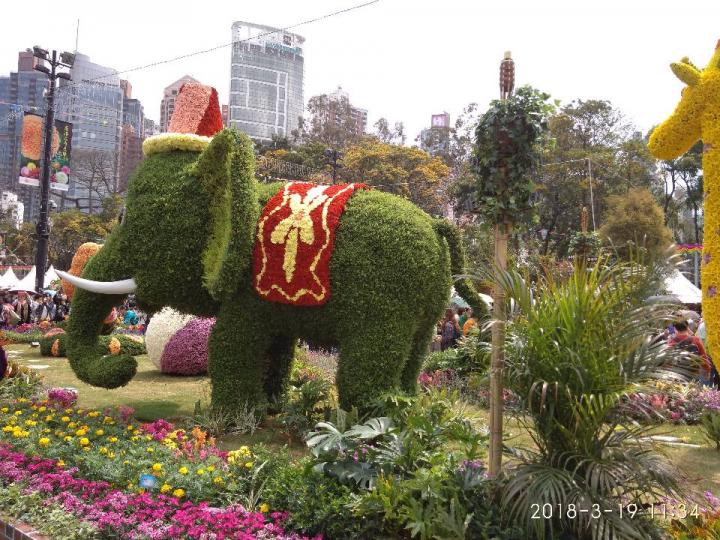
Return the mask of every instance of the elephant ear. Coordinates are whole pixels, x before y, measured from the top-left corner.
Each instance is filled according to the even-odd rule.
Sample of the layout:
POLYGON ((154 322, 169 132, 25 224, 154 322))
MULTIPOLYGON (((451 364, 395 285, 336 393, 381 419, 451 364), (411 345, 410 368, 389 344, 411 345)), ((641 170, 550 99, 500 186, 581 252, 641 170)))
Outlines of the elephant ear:
POLYGON ((210 202, 209 214, 210 218, 209 237, 202 256, 204 285, 215 299, 220 300, 235 292, 251 266, 256 224, 259 217, 256 182, 254 175, 254 153, 252 141, 245 135, 230 129, 226 129, 215 135, 194 166, 193 175, 197 177, 208 194, 210 202))

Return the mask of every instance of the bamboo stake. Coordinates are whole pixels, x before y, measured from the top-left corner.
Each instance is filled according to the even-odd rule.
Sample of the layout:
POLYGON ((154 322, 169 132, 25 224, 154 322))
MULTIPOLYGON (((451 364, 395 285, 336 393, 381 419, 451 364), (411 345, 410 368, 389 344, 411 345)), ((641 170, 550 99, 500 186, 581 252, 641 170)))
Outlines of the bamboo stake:
MULTIPOLYGON (((503 346, 506 315, 505 310, 505 293, 497 279, 493 291, 493 309, 492 344, 490 378, 490 437, 489 460, 489 476, 494 477, 498 475, 501 469, 503 438, 503 384, 504 354, 503 346)), ((495 227, 494 256, 497 272, 505 271, 507 267, 507 249, 509 232, 511 228, 510 224, 499 223, 495 227)))

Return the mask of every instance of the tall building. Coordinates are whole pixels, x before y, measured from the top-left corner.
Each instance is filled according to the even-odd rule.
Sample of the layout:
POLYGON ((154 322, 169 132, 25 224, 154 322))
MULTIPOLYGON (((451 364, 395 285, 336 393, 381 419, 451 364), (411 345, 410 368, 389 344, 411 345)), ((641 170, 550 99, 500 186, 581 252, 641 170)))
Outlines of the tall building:
POLYGON ((439 114, 435 114, 431 116, 431 127, 421 131, 420 138, 420 147, 431 155, 436 156, 448 155, 450 147, 450 115, 446 112, 439 114))
POLYGON ((159 128, 161 132, 167 132, 167 129, 174 111, 175 100, 180 89, 186 82, 198 83, 200 82, 187 74, 164 89, 163 99, 161 100, 160 121, 159 128))
POLYGON ((19 229, 23 223, 24 213, 24 204, 18 200, 17 194, 7 191, 2 191, 0 198, 0 211, 7 216, 16 228, 19 229))
POLYGON ((99 210, 101 200, 109 194, 118 191, 120 163, 119 159, 122 133, 124 92, 116 70, 91 62, 87 55, 75 53, 75 61, 70 72, 72 81, 61 80, 57 98, 56 119, 73 123, 71 169, 68 198, 74 199, 81 210, 93 212, 99 210))
POLYGON ((149 118, 144 118, 144 138, 148 138, 161 132, 159 130, 159 125, 153 120, 149 118))
MULTIPOLYGON (((368 110, 353 106, 350 102, 348 93, 339 86, 338 87, 335 92, 328 95, 329 100, 342 103, 343 102, 347 102, 349 106, 351 115, 356 127, 355 131, 358 136, 362 136, 366 132, 367 126, 368 110)), ((330 109, 331 118, 328 119, 331 121, 336 121, 336 119, 331 116, 335 109, 330 109)))
POLYGON ((121 85, 124 91, 123 104, 123 124, 121 130, 121 136, 119 166, 119 191, 124 193, 127 189, 129 179, 142 158, 142 143, 145 137, 145 120, 143 107, 140 101, 132 98, 132 87, 129 82, 122 80, 121 85))
POLYGON ((245 22, 235 22, 232 26, 231 83, 230 92, 230 125, 259 141, 270 141, 274 135, 287 136, 297 129, 304 108, 303 93, 304 61, 302 46, 305 40, 302 36, 272 27, 245 22))
POLYGON ((18 194, 25 211, 24 219, 33 220, 39 211, 39 189, 31 187, 19 185, 17 181, 19 174, 20 146, 24 112, 31 112, 44 116, 46 105, 44 93, 48 86, 48 80, 46 74, 32 70, 37 62, 31 51, 23 51, 18 54, 18 70, 6 76, 0 76, 0 187, 18 194))

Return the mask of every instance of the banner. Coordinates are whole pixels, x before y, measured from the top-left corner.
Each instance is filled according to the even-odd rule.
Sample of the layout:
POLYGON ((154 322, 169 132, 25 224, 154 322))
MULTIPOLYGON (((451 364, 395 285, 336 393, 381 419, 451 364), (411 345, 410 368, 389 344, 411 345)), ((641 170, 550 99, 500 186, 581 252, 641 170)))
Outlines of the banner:
MULTIPOLYGON (((41 161, 43 150, 43 138, 44 120, 42 116, 31 113, 25 113, 23 123, 21 139, 20 174, 18 181, 20 184, 39 187, 41 171, 41 161)), ((72 133, 72 124, 61 121, 55 121, 52 135, 50 167, 50 188, 59 191, 67 191, 69 187, 70 161, 72 133)))

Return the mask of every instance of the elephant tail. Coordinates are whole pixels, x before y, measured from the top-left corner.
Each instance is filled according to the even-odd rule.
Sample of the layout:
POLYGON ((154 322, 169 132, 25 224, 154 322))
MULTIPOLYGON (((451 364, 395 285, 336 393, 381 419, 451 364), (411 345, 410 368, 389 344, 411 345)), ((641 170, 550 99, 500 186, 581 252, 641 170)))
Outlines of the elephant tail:
POLYGON ((433 227, 437 235, 445 239, 449 248, 451 268, 451 272, 453 276, 455 289, 460 296, 472 307, 473 311, 479 319, 489 319, 489 311, 487 306, 472 283, 467 277, 463 277, 466 272, 466 258, 464 249, 462 245, 461 234, 460 229, 445 219, 435 219, 433 223, 433 227))

